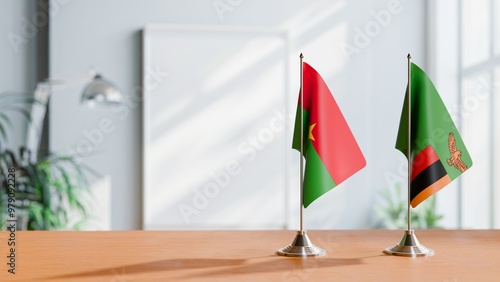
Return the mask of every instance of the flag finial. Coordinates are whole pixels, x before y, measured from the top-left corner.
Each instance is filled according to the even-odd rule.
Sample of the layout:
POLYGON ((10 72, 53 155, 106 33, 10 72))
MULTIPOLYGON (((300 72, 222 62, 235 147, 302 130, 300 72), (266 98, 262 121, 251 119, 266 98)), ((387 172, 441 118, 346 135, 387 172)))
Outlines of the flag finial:
POLYGON ((408 52, 407 59, 411 59, 411 54, 409 53, 408 52))
POLYGON ((299 57, 302 59, 304 57, 302 53, 301 52, 299 57))

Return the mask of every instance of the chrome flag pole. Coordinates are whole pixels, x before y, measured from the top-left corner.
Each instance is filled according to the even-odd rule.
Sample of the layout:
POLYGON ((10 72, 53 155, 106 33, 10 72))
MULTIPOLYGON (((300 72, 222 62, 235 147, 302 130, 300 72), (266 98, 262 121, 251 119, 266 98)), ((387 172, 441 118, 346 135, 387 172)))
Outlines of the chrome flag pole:
POLYGON ((304 141, 303 108, 304 103, 303 88, 303 55, 301 52, 300 57, 300 125, 300 189, 300 227, 293 242, 286 247, 282 248, 277 251, 277 254, 283 256, 299 257, 318 256, 326 255, 326 251, 312 244, 307 234, 306 230, 303 229, 303 201, 304 187, 303 183, 304 179, 304 158, 303 154, 304 150, 304 141))
POLYGON ((408 66, 408 93, 407 97, 408 99, 407 103, 408 111, 407 115, 408 123, 407 148, 408 170, 408 181, 407 183, 408 187, 407 220, 408 226, 399 244, 386 248, 383 252, 390 255, 407 256, 413 257, 422 256, 430 256, 434 255, 434 251, 420 244, 414 232, 411 228, 411 209, 410 205, 411 199, 411 178, 412 158, 411 145, 412 141, 411 136, 411 75, 411 55, 407 54, 408 66))

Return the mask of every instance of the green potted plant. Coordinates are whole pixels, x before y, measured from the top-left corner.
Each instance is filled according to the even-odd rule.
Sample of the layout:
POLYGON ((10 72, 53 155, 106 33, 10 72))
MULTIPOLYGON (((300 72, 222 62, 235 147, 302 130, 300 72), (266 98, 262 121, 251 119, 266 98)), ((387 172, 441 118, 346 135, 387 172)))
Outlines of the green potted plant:
POLYGON ((17 94, 0 94, 0 198, 2 202, 1 222, 5 224, 7 217, 7 201, 13 194, 9 194, 8 180, 10 171, 15 170, 15 214, 18 220, 18 228, 31 230, 76 229, 88 218, 87 205, 83 199, 90 193, 87 178, 87 172, 94 172, 83 164, 77 162, 75 157, 55 154, 47 154, 36 161, 32 161, 31 155, 39 152, 31 152, 22 145, 16 153, 4 145, 8 137, 9 129, 12 129, 12 123, 9 112, 17 112, 30 120, 29 106, 36 102, 31 98, 17 94), (75 221, 75 217, 80 219, 75 221))
MULTIPOLYGON (((373 227, 377 228, 398 229, 407 229, 407 199, 403 192, 401 183, 396 183, 394 189, 383 189, 380 194, 379 201, 374 207, 375 213, 377 217, 374 222, 373 227)), ((440 221, 443 219, 443 216, 437 213, 437 204, 435 194, 411 211, 411 217, 412 227, 418 229, 441 229, 440 221)))

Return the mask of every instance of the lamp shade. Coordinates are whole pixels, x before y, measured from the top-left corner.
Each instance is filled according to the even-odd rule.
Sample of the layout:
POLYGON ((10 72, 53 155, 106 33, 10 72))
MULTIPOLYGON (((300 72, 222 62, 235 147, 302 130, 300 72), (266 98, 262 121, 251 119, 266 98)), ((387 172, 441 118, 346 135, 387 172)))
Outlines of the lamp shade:
POLYGON ((81 102, 93 104, 95 102, 110 104, 116 104, 122 102, 122 96, 119 90, 110 82, 102 78, 102 76, 98 74, 94 78, 85 88, 82 93, 81 102))

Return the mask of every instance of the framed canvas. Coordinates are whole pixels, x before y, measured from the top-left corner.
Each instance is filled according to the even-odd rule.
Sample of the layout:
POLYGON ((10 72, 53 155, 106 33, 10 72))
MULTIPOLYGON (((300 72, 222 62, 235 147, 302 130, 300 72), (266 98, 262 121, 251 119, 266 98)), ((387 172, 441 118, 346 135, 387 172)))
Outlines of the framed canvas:
POLYGON ((156 229, 280 229, 286 227, 287 215, 287 195, 288 153, 290 149, 293 120, 289 113, 289 79, 287 34, 279 30, 237 28, 222 26, 207 27, 168 25, 148 25, 143 33, 143 228, 147 230, 156 229))

